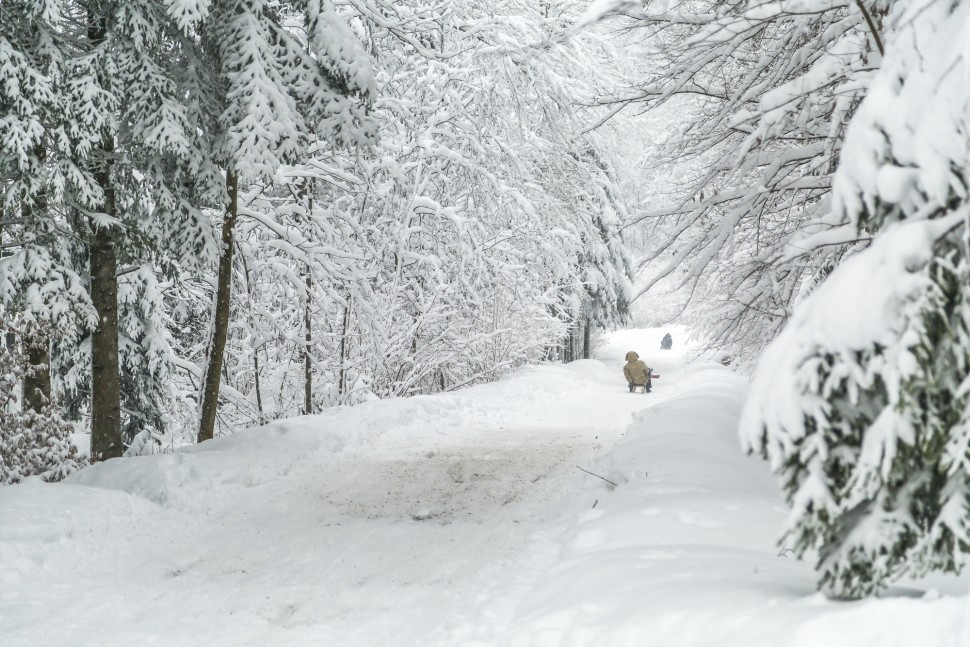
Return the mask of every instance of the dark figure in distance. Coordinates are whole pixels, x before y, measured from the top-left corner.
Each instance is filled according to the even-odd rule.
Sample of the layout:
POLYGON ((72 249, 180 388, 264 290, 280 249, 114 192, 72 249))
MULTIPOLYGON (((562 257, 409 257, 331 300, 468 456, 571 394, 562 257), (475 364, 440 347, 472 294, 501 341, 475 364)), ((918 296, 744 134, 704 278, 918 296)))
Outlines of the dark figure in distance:
POLYGON ((668 350, 672 348, 672 338, 670 333, 666 333, 662 340, 661 345, 661 349, 668 350))

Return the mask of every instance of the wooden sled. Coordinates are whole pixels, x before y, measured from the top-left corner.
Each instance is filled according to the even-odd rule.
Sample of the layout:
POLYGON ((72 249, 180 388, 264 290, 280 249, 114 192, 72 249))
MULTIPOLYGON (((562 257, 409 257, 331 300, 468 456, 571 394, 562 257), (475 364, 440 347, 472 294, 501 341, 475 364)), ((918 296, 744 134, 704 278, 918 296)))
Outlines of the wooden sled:
MULTIPOLYGON (((637 393, 639 389, 639 393, 646 393, 646 385, 635 385, 631 393, 637 393)), ((661 376, 658 374, 651 373, 651 380, 657 379, 661 376)))

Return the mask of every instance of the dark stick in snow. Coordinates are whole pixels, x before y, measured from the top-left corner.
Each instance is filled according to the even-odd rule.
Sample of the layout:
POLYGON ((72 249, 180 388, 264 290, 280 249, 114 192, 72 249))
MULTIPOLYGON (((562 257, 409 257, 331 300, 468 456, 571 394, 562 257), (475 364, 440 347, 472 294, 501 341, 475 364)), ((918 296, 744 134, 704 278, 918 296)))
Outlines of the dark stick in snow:
POLYGON ((615 487, 619 487, 616 483, 604 477, 584 469, 578 466, 575 467, 586 473, 597 477, 609 483, 615 487))

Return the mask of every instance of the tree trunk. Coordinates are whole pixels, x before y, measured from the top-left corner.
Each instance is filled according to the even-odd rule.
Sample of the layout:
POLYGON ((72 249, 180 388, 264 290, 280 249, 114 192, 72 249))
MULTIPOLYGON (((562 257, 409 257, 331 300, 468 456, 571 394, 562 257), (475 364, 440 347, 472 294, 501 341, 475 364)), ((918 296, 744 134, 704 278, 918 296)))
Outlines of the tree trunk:
POLYGON ((197 441, 202 442, 213 438, 218 405, 221 376, 230 317, 233 251, 233 231, 238 217, 238 179, 235 171, 228 171, 226 182, 229 198, 229 203, 221 230, 222 250, 219 264, 212 336, 209 351, 209 361, 204 380, 201 421, 197 441))
POLYGON ((583 348, 583 359, 591 359, 591 322, 587 319, 584 323, 583 348))
MULTIPOLYGON (((91 446, 90 457, 93 462, 121 456, 124 450, 121 427, 118 295, 117 272, 117 258, 113 231, 106 227, 93 226, 89 246, 89 264, 92 302, 98 317, 98 326, 92 334, 91 347, 92 379, 91 423, 91 446)), ((110 176, 114 143, 111 136, 107 135, 102 140, 100 167, 95 170, 94 176, 104 194, 102 212, 113 219, 116 215, 115 195, 110 176)), ((105 42, 106 28, 103 18, 98 18, 89 10, 87 34, 93 48, 105 42)))
MULTIPOLYGON (((311 351, 312 337, 311 326, 312 282, 311 267, 307 263, 305 276, 306 296, 304 315, 305 343, 303 351, 304 371, 304 414, 309 415, 313 413, 312 393, 312 362, 311 351)), ((300 184, 299 190, 301 201, 306 198, 306 213, 308 226, 312 223, 314 204, 313 199, 314 195, 312 181, 306 180, 300 184)))
POLYGON ((308 267, 306 279, 306 286, 307 292, 304 317, 305 333, 304 362, 304 410, 305 414, 313 414, 312 397, 312 374, 311 351, 312 336, 311 331, 311 298, 312 282, 308 267))
MULTIPOLYGON (((98 316, 98 326, 92 334, 91 348, 92 379, 91 428, 91 460, 96 461, 121 456, 124 450, 122 438, 120 412, 120 378, 117 261, 112 230, 98 226, 93 232, 90 247, 91 300, 98 316)), ((104 213, 114 216, 114 192, 108 185, 108 171, 96 174, 100 185, 105 191, 104 213)))
POLYGON ((338 403, 342 404, 347 391, 347 378, 345 365, 347 354, 347 338, 350 321, 350 301, 348 296, 348 301, 345 307, 342 325, 343 325, 340 346, 340 361, 338 385, 338 403))
POLYGON ((253 352, 254 372, 254 385, 257 404, 257 409, 259 417, 259 424, 266 424, 266 419, 263 408, 261 392, 260 376, 260 367, 258 359, 258 348, 254 348, 253 352))

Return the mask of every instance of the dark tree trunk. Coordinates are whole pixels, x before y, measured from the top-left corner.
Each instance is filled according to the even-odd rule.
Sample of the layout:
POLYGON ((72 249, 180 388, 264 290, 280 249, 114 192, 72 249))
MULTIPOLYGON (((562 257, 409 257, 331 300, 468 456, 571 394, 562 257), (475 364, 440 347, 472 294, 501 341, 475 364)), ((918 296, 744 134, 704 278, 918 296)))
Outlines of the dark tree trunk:
POLYGON ((260 373, 260 367, 258 359, 258 348, 253 349, 254 375, 254 385, 260 424, 266 424, 266 419, 264 414, 261 394, 260 373))
MULTIPOLYGON (((115 244, 112 231, 104 227, 98 227, 93 231, 90 252, 91 299, 98 316, 98 325, 92 336, 92 345, 91 460, 96 461, 121 456, 123 452, 120 412, 120 379, 117 263, 115 244)), ((108 185, 108 172, 98 173, 98 180, 105 192, 104 212, 110 216, 114 215, 114 192, 108 185)))
POLYGON ((583 359, 591 359, 591 322, 587 319, 584 323, 583 348, 583 359))
POLYGON ((233 231, 238 217, 238 179, 235 171, 228 171, 226 180, 229 199, 229 203, 221 230, 222 252, 219 263, 212 337, 209 352, 209 360, 203 385, 202 414, 197 441, 202 442, 213 438, 218 405, 221 376, 230 317, 233 252, 233 231))
POLYGON ((340 344, 340 363, 338 385, 338 392, 339 404, 343 404, 343 399, 347 392, 348 386, 347 387, 346 361, 348 348, 347 339, 350 322, 350 302, 348 297, 348 301, 345 307, 342 325, 342 332, 340 344))
POLYGON ((312 395, 312 374, 311 351, 312 336, 311 331, 311 298, 312 282, 308 269, 308 273, 306 277, 306 286, 307 292, 304 317, 305 333, 304 362, 305 381, 304 384, 304 410, 305 414, 313 414, 312 395))
MULTIPOLYGON (((91 460, 96 461, 121 456, 124 450, 121 426, 117 257, 113 231, 106 227, 92 226, 89 247, 89 263, 92 303, 98 317, 98 324, 91 341, 92 385, 91 408, 91 460)), ((112 218, 116 216, 115 194, 110 180, 114 143, 112 137, 106 135, 102 141, 100 166, 93 174, 104 194, 102 212, 112 218)), ((105 19, 97 17, 89 10, 88 37, 93 48, 104 42, 106 35, 105 19)))
MULTIPOLYGON (((312 338, 311 327, 312 283, 311 269, 308 263, 306 270, 305 282, 306 288, 306 296, 304 316, 305 338, 305 345, 303 350, 304 368, 304 413, 308 415, 313 413, 312 392, 312 363, 311 350, 312 338)), ((314 198, 312 181, 307 180, 300 185, 301 198, 305 197, 307 206, 307 224, 311 224, 314 206, 314 198)))

